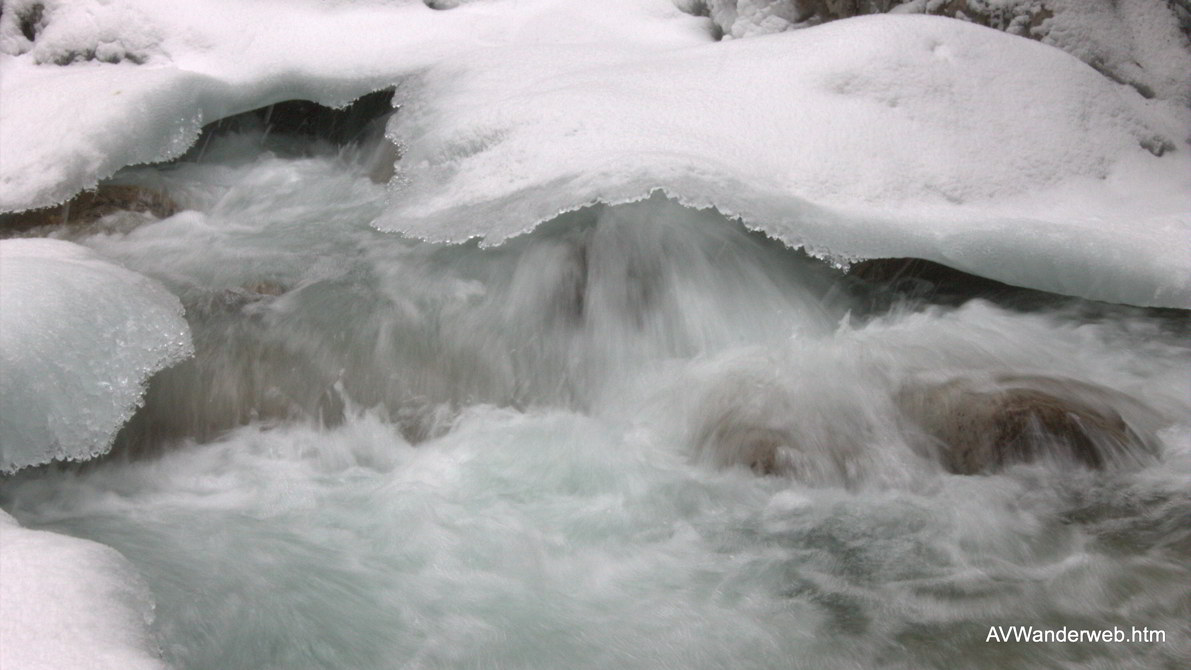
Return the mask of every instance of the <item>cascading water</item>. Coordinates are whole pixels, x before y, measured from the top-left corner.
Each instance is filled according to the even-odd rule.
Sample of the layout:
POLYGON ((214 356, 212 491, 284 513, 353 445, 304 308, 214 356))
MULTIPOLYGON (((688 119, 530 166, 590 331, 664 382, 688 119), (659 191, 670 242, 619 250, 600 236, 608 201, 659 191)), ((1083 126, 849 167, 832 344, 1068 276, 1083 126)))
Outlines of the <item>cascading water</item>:
POLYGON ((197 357, 155 377, 144 405, 105 460, 22 472, 3 483, 3 504, 23 524, 93 539, 118 549, 142 571, 157 601, 156 627, 166 659, 180 668, 471 668, 1174 667, 1190 658, 1186 622, 1191 619, 1191 396, 1185 317, 1055 299, 1026 311, 974 300, 953 308, 874 297, 842 274, 713 213, 689 210, 664 199, 572 212, 498 248, 421 243, 371 229, 386 195, 348 155, 297 150, 284 139, 238 132, 213 141, 200 161, 126 170, 119 179, 167 193, 186 210, 159 222, 137 215, 106 217, 99 226, 34 231, 71 238, 165 284, 186 306, 197 357), (1056 387, 1108 399, 1132 439, 1125 455, 1096 470, 1060 454, 967 475, 951 474, 939 442, 906 412, 906 390, 996 383, 1026 378, 1035 394, 1056 387), (985 642, 990 626, 1164 629, 1168 643, 1004 644, 985 642))

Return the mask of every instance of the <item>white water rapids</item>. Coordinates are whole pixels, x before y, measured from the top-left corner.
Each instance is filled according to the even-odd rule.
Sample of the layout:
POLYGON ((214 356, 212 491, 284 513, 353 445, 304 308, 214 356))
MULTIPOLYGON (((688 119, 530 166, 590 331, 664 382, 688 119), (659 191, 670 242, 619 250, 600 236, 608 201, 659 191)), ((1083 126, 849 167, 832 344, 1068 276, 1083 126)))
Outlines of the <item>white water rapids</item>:
POLYGON ((873 298, 834 270, 711 212, 694 212, 662 199, 571 213, 499 248, 426 244, 370 228, 386 196, 350 155, 295 147, 253 134, 231 134, 212 143, 201 160, 126 170, 117 179, 166 192, 186 210, 162 221, 121 214, 90 228, 55 230, 165 284, 185 304, 198 355, 154 378, 144 406, 109 457, 89 464, 38 468, 4 480, 0 501, 24 525, 85 537, 117 548, 145 575, 157 603, 155 629, 168 662, 185 669, 286 668, 814 668, 1175 667, 1191 661, 1191 365, 1184 316, 1059 300, 1026 311, 975 300, 954 308, 873 298), (1042 375, 1108 387, 1152 411, 1157 453, 1132 466, 1094 470, 1063 462, 1040 462, 975 477, 950 474, 925 452, 892 398, 914 380, 1002 374, 1042 375), (743 465, 725 467, 699 443, 709 419, 728 412, 793 437, 801 447, 798 475, 760 476, 743 465), (1165 629, 1167 643, 998 644, 985 641, 990 626, 1165 629))

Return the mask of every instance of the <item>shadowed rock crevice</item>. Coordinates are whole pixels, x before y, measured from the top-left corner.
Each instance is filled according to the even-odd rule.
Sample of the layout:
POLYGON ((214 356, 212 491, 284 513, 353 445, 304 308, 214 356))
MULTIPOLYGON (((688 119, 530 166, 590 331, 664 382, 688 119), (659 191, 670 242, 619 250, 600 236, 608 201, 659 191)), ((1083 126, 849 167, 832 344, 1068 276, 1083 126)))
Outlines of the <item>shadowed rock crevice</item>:
POLYGON ((117 3, 101 3, 89 11, 75 13, 71 2, 44 2, 36 0, 7 0, 0 9, 0 51, 13 57, 28 53, 36 64, 64 66, 83 62, 144 64, 163 53, 142 15, 135 8, 117 3))
POLYGON ((845 289, 862 307, 853 313, 859 317, 880 316, 894 309, 920 309, 934 306, 957 307, 971 300, 985 300, 1003 308, 1027 312, 1048 311, 1093 320, 1128 315, 1154 319, 1164 330, 1182 335, 1191 335, 1191 324, 1187 311, 1175 308, 1135 307, 1088 300, 1008 284, 958 270, 939 263, 918 258, 880 258, 856 262, 846 271, 845 289))
POLYGON ((373 181, 384 183, 393 177, 395 163, 400 157, 399 148, 384 137, 385 123, 395 111, 392 105, 394 88, 387 88, 364 95, 342 108, 332 108, 308 100, 287 100, 215 121, 204 127, 199 139, 178 161, 195 161, 203 155, 215 137, 233 133, 263 132, 262 142, 273 140, 271 148, 286 153, 308 153, 328 148, 339 150, 356 148, 359 158, 366 166, 373 181))
POLYGON ((19 23, 19 28, 23 36, 31 42, 35 41, 44 24, 44 5, 36 3, 29 6, 26 10, 17 12, 17 19, 19 23))
POLYGON ((364 95, 342 108, 333 108, 305 100, 290 100, 280 102, 220 120, 208 127, 213 133, 247 129, 264 128, 269 132, 311 139, 322 139, 336 145, 343 145, 358 141, 371 130, 374 122, 388 117, 392 111, 393 88, 388 88, 364 95))

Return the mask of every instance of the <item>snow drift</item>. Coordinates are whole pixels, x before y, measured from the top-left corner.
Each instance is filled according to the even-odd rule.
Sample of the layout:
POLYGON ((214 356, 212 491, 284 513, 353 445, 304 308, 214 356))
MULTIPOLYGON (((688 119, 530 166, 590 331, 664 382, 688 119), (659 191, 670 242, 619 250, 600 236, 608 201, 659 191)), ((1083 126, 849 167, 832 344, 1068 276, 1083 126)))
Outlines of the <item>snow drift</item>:
POLYGON ((579 203, 637 200, 656 187, 691 205, 716 207, 794 246, 837 258, 918 256, 1006 282, 1100 299, 1141 304, 1191 305, 1191 257, 1176 251, 1185 243, 1191 206, 1191 164, 1182 148, 1186 113, 1142 98, 1056 49, 980 27, 942 18, 874 16, 841 21, 809 30, 682 50, 644 60, 593 58, 589 50, 540 52, 535 58, 478 62, 434 69, 404 93, 405 109, 393 119, 391 133, 407 150, 401 164, 407 184, 379 225, 439 241, 481 237, 494 244, 579 203))
POLYGON ((154 281, 109 262, 83 247, 67 242, 41 239, 0 241, 0 356, 5 374, 0 378, 0 473, 59 459, 86 460, 109 450, 116 433, 139 404, 146 380, 151 374, 192 354, 193 349, 179 300, 154 281))
POLYGON ((951 17, 1038 40, 1072 54, 1115 81, 1128 84, 1149 97, 1155 97, 1191 104, 1191 79, 1185 75, 1191 66, 1191 53, 1186 35, 1181 31, 1177 5, 1166 0, 864 0, 848 2, 825 0, 675 0, 676 4, 693 13, 707 13, 726 39, 748 37, 807 27, 852 16, 886 12, 931 14, 951 17))
POLYGON ((93 670, 166 670, 148 629, 153 617, 153 598, 135 568, 114 549, 91 541, 20 527, 11 516, 0 510, 0 634, 0 667, 27 670, 61 670, 67 668, 87 668, 93 670))
POLYGON ((1191 256, 1182 251, 1191 228, 1191 164, 1186 145, 1191 113, 1175 102, 1147 99, 1054 47, 948 18, 885 15, 848 19, 807 30, 715 43, 709 20, 684 14, 666 0, 619 0, 595 5, 560 0, 474 2, 437 12, 418 2, 299 2, 198 0, 178 6, 141 0, 101 3, 45 3, 45 26, 25 34, 11 18, 0 29, 5 55, 0 63, 0 134, 0 210, 15 211, 57 203, 128 164, 174 158, 196 139, 201 123, 294 97, 337 105, 370 91, 397 84, 400 110, 388 132, 404 150, 379 227, 433 240, 501 242, 563 212, 591 203, 633 201, 659 189, 692 206, 717 208, 789 244, 840 263, 870 257, 917 256, 1009 283, 1091 298, 1142 305, 1191 307, 1191 256), (129 12, 128 35, 105 53, 104 31, 116 11, 129 12), (95 30, 77 29, 88 11, 95 30))

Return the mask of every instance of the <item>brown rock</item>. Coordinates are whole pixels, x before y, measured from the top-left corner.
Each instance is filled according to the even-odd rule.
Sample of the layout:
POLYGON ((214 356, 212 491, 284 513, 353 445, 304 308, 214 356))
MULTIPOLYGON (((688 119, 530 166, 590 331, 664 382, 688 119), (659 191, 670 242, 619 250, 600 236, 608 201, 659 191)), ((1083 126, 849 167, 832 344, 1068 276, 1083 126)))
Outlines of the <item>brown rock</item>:
POLYGON ((157 191, 136 186, 122 185, 101 185, 94 190, 81 193, 65 203, 52 207, 5 215, 0 220, 0 233, 10 234, 44 226, 63 225, 86 225, 91 224, 108 215, 121 211, 148 213, 158 218, 165 218, 178 212, 178 206, 166 195, 157 191))
POLYGON ((781 449, 789 449, 793 443, 792 436, 778 428, 740 422, 736 417, 726 415, 707 423, 696 438, 697 448, 701 453, 714 454, 713 460, 718 467, 729 467, 735 465, 745 465, 758 475, 782 474, 785 469, 779 458, 781 449))
POLYGON ((1139 462, 1152 456, 1153 436, 1144 424, 1152 425, 1152 413, 1132 398, 1103 387, 1062 378, 1002 375, 986 381, 962 378, 941 383, 906 387, 896 397, 897 406, 927 435, 934 439, 945 468, 957 474, 991 473, 1013 464, 1048 459, 1071 461, 1096 469, 1116 464, 1139 462))

